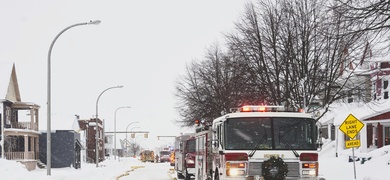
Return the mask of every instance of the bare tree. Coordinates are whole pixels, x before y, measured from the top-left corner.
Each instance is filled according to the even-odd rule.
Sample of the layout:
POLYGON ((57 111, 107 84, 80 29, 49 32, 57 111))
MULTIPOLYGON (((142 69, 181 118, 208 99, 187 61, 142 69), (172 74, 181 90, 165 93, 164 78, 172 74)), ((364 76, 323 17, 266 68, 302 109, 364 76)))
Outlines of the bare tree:
POLYGON ((265 89, 266 97, 262 100, 269 104, 282 104, 311 111, 316 110, 307 108, 317 98, 320 102, 319 107, 326 107, 336 100, 345 98, 347 94, 343 92, 347 89, 357 88, 360 84, 349 83, 356 67, 351 65, 354 61, 353 56, 359 54, 363 46, 360 34, 346 34, 347 24, 339 21, 340 15, 328 9, 326 4, 313 0, 282 0, 274 1, 260 0, 257 4, 249 3, 246 7, 246 12, 240 22, 236 23, 237 33, 227 35, 229 42, 229 47, 238 54, 246 61, 250 74, 251 82, 255 83, 258 89, 265 89))
POLYGON ((334 9, 344 16, 342 17, 351 24, 353 24, 352 32, 367 31, 379 31, 383 30, 387 31, 390 27, 390 2, 383 0, 367 0, 363 1, 351 0, 337 0, 333 6, 334 9))
POLYGON ((227 113, 232 108, 247 103, 251 103, 258 100, 258 95, 251 86, 248 86, 245 77, 247 71, 243 70, 243 62, 236 58, 234 54, 230 53, 223 53, 221 49, 216 45, 215 45, 208 49, 207 53, 203 61, 197 62, 194 61, 191 65, 187 67, 187 74, 179 79, 176 84, 176 96, 179 100, 177 107, 176 107, 183 119, 178 121, 184 126, 189 126, 193 125, 195 120, 198 119, 210 121, 219 116, 223 113, 227 113))
POLYGON ((178 121, 184 126, 192 126, 195 119, 203 119, 209 121, 219 116, 221 112, 228 112, 229 108, 249 104, 283 105, 295 108, 303 108, 308 112, 315 112, 319 109, 325 109, 318 119, 328 110, 329 105, 336 101, 343 101, 367 88, 368 78, 359 74, 356 70, 361 67, 367 48, 367 33, 363 31, 350 33, 351 23, 345 20, 344 15, 328 2, 313 0, 259 0, 256 4, 248 3, 241 19, 236 24, 235 32, 226 35, 227 41, 227 51, 223 53, 218 46, 214 46, 208 50, 204 60, 198 62, 194 61, 187 69, 187 74, 177 81, 176 92, 179 102, 177 108, 183 119, 178 121))

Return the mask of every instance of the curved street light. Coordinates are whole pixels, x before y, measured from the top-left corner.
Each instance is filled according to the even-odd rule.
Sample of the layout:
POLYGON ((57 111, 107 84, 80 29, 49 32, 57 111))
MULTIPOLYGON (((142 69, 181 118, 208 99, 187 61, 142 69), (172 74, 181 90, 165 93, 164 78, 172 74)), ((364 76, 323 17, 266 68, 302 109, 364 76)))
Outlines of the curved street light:
POLYGON ((96 20, 94 21, 87 22, 81 23, 79 23, 69 26, 56 35, 50 46, 48 53, 48 64, 47 74, 48 72, 47 81, 47 145, 47 171, 47 175, 51 175, 51 55, 52 49, 56 41, 59 37, 61 35, 66 31, 71 28, 78 26, 85 25, 97 25, 101 23, 101 21, 100 20, 96 20))
POLYGON ((139 127, 134 127, 132 128, 131 128, 130 132, 134 131, 132 130, 136 128, 141 128, 139 127))
MULTIPOLYGON (((116 114, 119 109, 128 108, 132 108, 129 106, 123 106, 125 107, 120 107, 115 110, 114 125, 114 151, 116 152, 116 114)), ((114 160, 116 160, 116 153, 113 153, 114 155, 114 160)))
MULTIPOLYGON (((96 117, 95 115, 96 128, 95 132, 96 146, 95 150, 96 152, 96 167, 98 167, 99 159, 99 151, 98 144, 99 146, 98 140, 99 136, 98 129, 98 103, 100 98, 103 93, 111 89, 118 88, 123 88, 123 86, 113 86, 115 87, 110 87, 101 92, 97 99, 96 104, 96 117)), ((104 118, 103 120, 103 132, 102 137, 104 141, 104 118)), ((104 142, 103 143, 104 145, 104 142)))
POLYGON ((129 123, 127 127, 126 128, 126 139, 125 137, 126 141, 128 141, 127 136, 128 131, 127 131, 130 125, 135 123, 139 123, 139 121, 134 121, 136 122, 129 123))

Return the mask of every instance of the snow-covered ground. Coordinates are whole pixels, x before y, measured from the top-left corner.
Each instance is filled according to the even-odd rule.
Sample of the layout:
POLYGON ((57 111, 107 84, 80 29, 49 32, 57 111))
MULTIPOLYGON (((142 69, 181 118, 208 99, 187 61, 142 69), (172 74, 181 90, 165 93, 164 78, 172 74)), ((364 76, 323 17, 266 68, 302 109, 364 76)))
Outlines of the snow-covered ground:
MULTIPOLYGON (((47 169, 42 169, 36 168, 36 170, 28 171, 26 169, 23 165, 14 161, 8 161, 0 158, 0 175, 2 180, 5 177, 6 180, 23 180, 27 179, 32 180, 43 180, 47 179, 54 180, 68 180, 66 179, 75 180, 79 179, 88 180, 114 180, 122 176, 131 170, 136 170, 140 166, 144 166, 145 163, 140 162, 138 159, 133 158, 121 158, 120 162, 117 160, 107 160, 103 162, 99 163, 98 169, 95 164, 82 163, 81 167, 80 169, 68 168, 51 168, 51 176, 47 176, 47 169)), ((167 176, 165 172, 164 176, 167 176)))
MULTIPOLYGON (((389 152, 390 150, 390 146, 385 146, 385 147, 378 149, 373 150, 367 153, 361 153, 355 148, 354 152, 355 154, 356 160, 355 164, 356 168, 356 180, 386 180, 390 179, 388 174, 390 169, 390 156, 389 152)), ((334 141, 326 144, 320 153, 319 159, 320 165, 320 174, 324 176, 328 180, 354 180, 354 169, 353 162, 349 162, 349 158, 352 157, 352 149, 343 150, 338 152, 338 157, 336 157, 336 152, 335 143, 334 141)))
MULTIPOLYGON (((12 180, 43 180, 47 179, 54 180, 74 180, 78 179, 89 180, 113 180, 119 177, 121 180, 132 179, 155 179, 166 180, 175 178, 174 173, 170 174, 168 170, 172 167, 167 163, 143 163, 134 158, 122 158, 120 162, 116 160, 107 160, 99 164, 99 169, 93 164, 82 163, 81 169, 67 168, 51 168, 51 176, 47 176, 47 169, 38 169, 31 171, 27 171, 25 167, 19 163, 0 159, 0 175, 1 179, 12 180)), ((325 144, 319 156, 320 168, 319 174, 327 180, 354 180, 354 172, 353 163, 349 161, 349 156, 353 155, 351 149, 340 151, 336 157, 334 141, 325 144)), ((382 148, 370 151, 369 153, 361 153, 355 149, 355 156, 359 158, 359 161, 356 161, 356 180, 384 180, 389 179, 388 175, 390 159, 390 145, 382 148), (370 159, 361 164, 363 158, 370 159)))

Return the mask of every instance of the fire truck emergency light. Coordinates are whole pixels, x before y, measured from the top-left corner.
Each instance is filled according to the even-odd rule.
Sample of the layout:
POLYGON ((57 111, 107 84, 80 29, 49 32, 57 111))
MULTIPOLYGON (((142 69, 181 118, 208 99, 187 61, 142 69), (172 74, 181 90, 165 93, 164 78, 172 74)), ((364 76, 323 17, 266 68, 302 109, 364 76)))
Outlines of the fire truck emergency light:
POLYGON ((195 120, 195 125, 198 126, 200 125, 200 120, 195 120))
POLYGON ((240 108, 240 112, 277 112, 284 111, 284 107, 282 106, 261 106, 251 105, 247 105, 249 106, 244 106, 240 108))

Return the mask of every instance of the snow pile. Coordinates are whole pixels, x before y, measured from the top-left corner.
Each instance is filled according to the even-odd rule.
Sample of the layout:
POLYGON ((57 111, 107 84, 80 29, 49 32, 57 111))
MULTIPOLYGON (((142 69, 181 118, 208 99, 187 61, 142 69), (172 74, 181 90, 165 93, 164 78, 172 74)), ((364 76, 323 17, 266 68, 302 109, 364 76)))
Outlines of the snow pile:
POLYGON ((106 160, 100 163, 98 168, 95 164, 82 163, 80 169, 75 169, 71 167, 63 168, 51 168, 51 175, 48 177, 46 169, 39 169, 38 166, 35 170, 29 171, 27 170, 24 165, 15 161, 0 159, 0 171, 1 177, 10 180, 22 180, 26 179, 35 180, 40 180, 47 179, 54 180, 75 179, 91 180, 102 179, 115 179, 119 176, 131 170, 135 167, 139 166, 141 163, 138 159, 132 158, 121 158, 120 161, 112 159, 106 160))
MULTIPOLYGON (((354 171, 352 155, 352 149, 339 150, 336 158, 336 153, 335 142, 333 141, 324 145, 322 150, 319 154, 319 159, 320 175, 328 180, 354 180, 354 171)), ((356 147, 354 150, 355 157, 356 175, 356 180, 384 180, 388 179, 387 174, 390 167, 389 163, 390 161, 390 146, 386 146, 378 149, 373 149, 372 151, 365 153, 361 153, 356 147)))
POLYGON ((22 164, 18 162, 14 161, 4 160, 6 159, 0 159, 0 174, 17 174, 21 173, 23 174, 27 174, 28 172, 27 168, 22 164))

